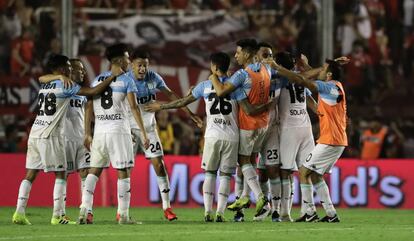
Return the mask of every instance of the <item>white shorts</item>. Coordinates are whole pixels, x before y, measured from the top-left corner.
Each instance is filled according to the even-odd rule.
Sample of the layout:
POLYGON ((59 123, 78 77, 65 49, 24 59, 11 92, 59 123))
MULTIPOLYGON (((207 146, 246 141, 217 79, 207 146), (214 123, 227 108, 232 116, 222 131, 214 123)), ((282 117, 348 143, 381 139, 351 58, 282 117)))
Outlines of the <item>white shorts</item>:
POLYGON ((65 156, 64 141, 64 137, 52 136, 48 138, 28 138, 28 146, 26 160, 26 169, 42 169, 46 172, 55 172, 66 171, 67 167, 65 156))
POLYGON ((219 140, 215 138, 206 138, 204 144, 201 168, 207 171, 215 171, 219 170, 225 173, 231 174, 235 173, 237 165, 238 155, 238 142, 235 142, 223 140, 219 140))
POLYGON ((147 136, 149 140, 150 145, 148 149, 145 150, 143 144, 141 140, 142 136, 142 134, 141 130, 135 128, 131 129, 131 130, 134 141, 133 144, 133 154, 136 155, 139 150, 144 152, 147 159, 155 158, 157 157, 161 157, 164 155, 162 145, 156 129, 150 132, 147 132, 147 136))
POLYGON ((315 146, 311 127, 300 127, 296 128, 280 128, 280 155, 281 169, 288 170, 297 171, 302 165, 315 146))
POLYGON ((266 137, 263 143, 262 148, 260 151, 260 156, 257 168, 260 169, 266 169, 266 166, 279 165, 280 163, 280 153, 279 132, 279 127, 280 126, 276 125, 275 126, 269 127, 266 137))
POLYGON ((129 134, 103 133, 95 133, 91 147, 91 160, 90 167, 102 168, 109 167, 109 163, 111 163, 112 167, 116 169, 120 169, 129 168, 134 166, 134 161, 132 140, 132 136, 129 134))
POLYGON ((266 137, 267 127, 263 128, 261 128, 254 130, 244 130, 240 129, 239 146, 239 152, 238 150, 239 155, 247 156, 251 156, 252 153, 257 153, 261 150, 263 142, 266 137))
POLYGON ((346 146, 334 146, 323 144, 317 144, 313 151, 310 153, 303 166, 319 174, 323 175, 326 173, 330 173, 332 168, 339 158, 343 152, 346 146))
POLYGON ((67 166, 67 171, 68 173, 72 173, 78 170, 91 167, 90 166, 90 156, 91 158, 89 151, 84 147, 83 142, 82 140, 77 140, 77 141, 66 138, 65 139, 66 141, 65 146, 65 150, 67 166))

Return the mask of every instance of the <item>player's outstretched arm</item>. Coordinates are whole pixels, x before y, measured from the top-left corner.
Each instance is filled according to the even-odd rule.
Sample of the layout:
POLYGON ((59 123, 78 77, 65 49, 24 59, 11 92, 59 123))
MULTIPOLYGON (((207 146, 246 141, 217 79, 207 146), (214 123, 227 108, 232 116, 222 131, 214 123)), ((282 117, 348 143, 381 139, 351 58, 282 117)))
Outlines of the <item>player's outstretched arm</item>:
POLYGON ((249 102, 247 98, 237 102, 246 114, 253 116, 260 114, 268 110, 271 103, 271 102, 265 104, 259 105, 253 105, 249 102))
POLYGON ((230 83, 231 82, 226 81, 225 83, 221 83, 217 75, 213 73, 214 74, 210 75, 209 80, 211 81, 216 92, 217 96, 221 97, 225 96, 230 93, 235 89, 235 86, 230 83))
MULTIPOLYGON (((182 109, 183 111, 187 113, 195 124, 200 128, 204 127, 203 126, 203 122, 200 117, 199 117, 190 111, 188 107, 185 105, 182 109)), ((172 90, 167 87, 163 87, 159 89, 172 101, 178 100, 179 98, 172 90)))
POLYGON ((86 102, 85 115, 84 124, 85 132, 84 145, 90 152, 90 148, 92 141, 92 119, 94 118, 93 105, 93 101, 88 99, 87 104, 86 102))
POLYGON ((168 109, 172 109, 181 108, 197 100, 196 99, 190 92, 186 97, 172 101, 171 102, 162 104, 158 102, 154 102, 147 105, 144 108, 145 111, 154 112, 161 110, 168 109))
POLYGON ((55 80, 59 79, 63 81, 65 89, 66 88, 71 88, 74 84, 74 82, 68 77, 63 75, 57 74, 47 74, 39 77, 39 82, 45 84, 43 83, 48 83, 55 80))
POLYGON ((81 87, 81 88, 77 94, 79 95, 92 97, 93 96, 101 94, 110 84, 113 80, 114 80, 119 76, 113 74, 104 80, 103 82, 92 88, 90 87, 81 87))
POLYGON ((146 130, 145 130, 141 114, 141 112, 138 107, 136 100, 136 98, 135 93, 131 92, 130 91, 127 95, 128 102, 130 106, 132 114, 133 114, 134 118, 137 123, 139 127, 142 132, 142 136, 145 150, 146 149, 148 149, 149 145, 149 140, 147 136, 146 130))
POLYGON ((313 112, 318 115, 320 114, 317 109, 318 108, 318 104, 313 97, 309 95, 310 96, 305 97, 307 98, 306 105, 307 103, 307 107, 309 107, 312 111, 313 112))

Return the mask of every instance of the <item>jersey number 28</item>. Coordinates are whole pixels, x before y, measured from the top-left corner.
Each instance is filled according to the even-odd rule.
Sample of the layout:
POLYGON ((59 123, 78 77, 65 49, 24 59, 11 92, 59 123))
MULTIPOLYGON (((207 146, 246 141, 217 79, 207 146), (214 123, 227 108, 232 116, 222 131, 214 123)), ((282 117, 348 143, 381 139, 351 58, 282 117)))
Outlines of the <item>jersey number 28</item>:
POLYGON ((45 95, 44 93, 40 93, 38 99, 39 97, 38 104, 38 115, 43 116, 41 115, 45 115, 49 116, 55 114, 56 110, 56 95, 53 93, 49 93, 45 95), (42 109, 43 104, 44 104, 44 108, 42 109))

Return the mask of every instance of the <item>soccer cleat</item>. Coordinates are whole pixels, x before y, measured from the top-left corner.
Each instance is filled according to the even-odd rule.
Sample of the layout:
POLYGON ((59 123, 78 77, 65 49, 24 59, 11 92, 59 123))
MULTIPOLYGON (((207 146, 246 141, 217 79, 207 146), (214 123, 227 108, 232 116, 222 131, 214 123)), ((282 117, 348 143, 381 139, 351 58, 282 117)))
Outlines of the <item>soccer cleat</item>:
POLYGON ((272 222, 281 222, 280 216, 278 212, 275 210, 274 212, 273 210, 272 217, 272 222))
POLYGON ((116 215, 116 221, 119 222, 120 218, 120 214, 118 212, 116 215))
POLYGON ((236 212, 234 216, 234 222, 244 222, 244 214, 242 210, 240 210, 236 212))
POLYGON ((316 212, 314 212, 314 213, 310 215, 306 213, 302 216, 299 218, 294 221, 296 222, 315 222, 319 220, 319 218, 316 212))
POLYGON ((322 222, 335 223, 339 223, 340 221, 340 220, 337 214, 336 214, 332 217, 326 216, 319 220, 318 222, 322 222))
POLYGON ((166 208, 168 209, 164 210, 164 217, 170 221, 176 220, 178 219, 176 215, 172 210, 172 208, 166 208))
POLYGON ((54 225, 67 225, 65 224, 73 225, 77 223, 73 221, 70 221, 70 220, 65 217, 67 216, 61 216, 59 217, 52 217, 51 220, 51 224, 54 225))
POLYGON ((257 214, 253 217, 253 221, 262 221, 268 216, 269 216, 271 209, 270 204, 268 204, 260 211, 261 212, 257 214))
POLYGON ((225 220, 224 216, 220 214, 216 214, 216 218, 215 222, 225 222, 225 220))
POLYGON ((25 215, 26 214, 21 214, 16 212, 13 214, 12 221, 14 224, 27 225, 32 225, 28 219, 25 215))
POLYGON ((255 216, 260 214, 264 208, 268 203, 268 199, 264 196, 263 196, 261 197, 260 197, 258 201, 256 203, 256 212, 255 216))
POLYGON ((204 216, 204 221, 207 222, 213 222, 214 220, 211 213, 207 213, 207 211, 204 216))
POLYGON ((78 222, 80 225, 87 224, 88 224, 87 221, 87 212, 86 208, 80 208, 79 219, 78 217, 78 222))
POLYGON ((280 217, 280 222, 293 222, 292 217, 291 219, 290 215, 288 215, 280 217))
POLYGON ((88 212, 86 220, 86 224, 93 224, 93 214, 88 212))
POLYGON ((120 215, 120 220, 119 218, 118 224, 123 225, 127 225, 142 224, 142 222, 138 222, 134 220, 130 217, 128 216, 124 216, 120 215))
POLYGON ((238 211, 244 208, 249 208, 250 206, 250 201, 249 197, 243 197, 238 199, 226 208, 232 211, 238 211))

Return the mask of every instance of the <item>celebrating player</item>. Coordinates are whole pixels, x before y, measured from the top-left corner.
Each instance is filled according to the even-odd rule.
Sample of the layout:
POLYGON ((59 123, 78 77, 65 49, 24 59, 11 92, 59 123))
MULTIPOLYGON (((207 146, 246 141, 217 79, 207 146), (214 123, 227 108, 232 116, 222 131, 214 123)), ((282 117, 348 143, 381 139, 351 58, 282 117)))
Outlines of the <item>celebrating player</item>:
MULTIPOLYGON (((62 81, 58 79, 46 84, 42 84, 38 97, 38 109, 36 118, 33 124, 29 135, 28 146, 26 161, 26 177, 21 183, 19 190, 17 207, 12 219, 13 223, 27 225, 31 224, 25 215, 25 211, 29 196, 32 184, 36 177, 38 172, 42 169, 46 172, 54 172, 56 177, 53 194, 54 203, 51 225, 64 224, 74 224, 61 215, 63 211, 64 201, 66 190, 66 175, 67 165, 63 143, 66 141, 62 135, 65 120, 64 119, 67 109, 70 104, 70 97, 76 95, 81 95, 92 96, 101 93, 116 76, 111 76, 100 85, 94 88, 82 87, 76 84, 69 88, 64 88, 62 81)), ((51 74, 58 75, 71 76, 72 69, 68 57, 61 55, 54 55, 48 61, 47 65, 51 74)))
MULTIPOLYGON (((82 202, 79 217, 79 224, 86 224, 87 210, 92 209, 93 196, 98 179, 104 168, 108 167, 110 162, 113 168, 117 169, 118 179, 117 186, 118 190, 119 210, 120 217, 119 224, 136 224, 129 216, 130 196, 130 168, 134 167, 134 162, 132 138, 126 110, 126 98, 130 106, 133 116, 138 125, 141 130, 143 146, 146 150, 149 145, 147 135, 141 118, 140 111, 137 106, 135 93, 137 90, 134 81, 125 74, 122 74, 117 77, 100 96, 93 98, 93 110, 95 114, 95 130, 92 142, 91 130, 89 129, 90 123, 86 123, 85 131, 86 138, 85 145, 91 149, 91 160, 89 173, 85 181, 85 187, 82 194, 82 202)), ((116 74, 126 71, 130 62, 126 45, 122 44, 118 44, 110 46, 106 50, 106 56, 111 64, 111 70, 103 73, 96 77, 91 86, 96 86, 110 76, 116 74)), ((87 109, 87 115, 91 115, 92 110, 87 109)))

